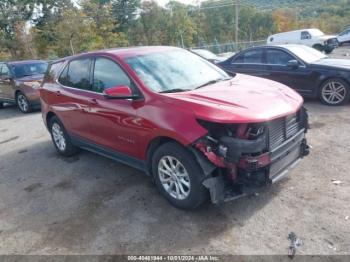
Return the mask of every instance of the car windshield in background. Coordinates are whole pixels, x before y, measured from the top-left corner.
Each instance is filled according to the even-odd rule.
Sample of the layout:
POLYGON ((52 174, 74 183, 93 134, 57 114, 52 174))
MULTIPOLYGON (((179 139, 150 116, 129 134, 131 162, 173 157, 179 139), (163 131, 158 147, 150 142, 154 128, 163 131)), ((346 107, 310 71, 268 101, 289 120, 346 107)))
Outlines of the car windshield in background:
POLYGON ((206 59, 217 59, 217 56, 213 53, 207 50, 203 49, 192 49, 192 53, 193 52, 201 56, 206 59))
POLYGON ((310 29, 309 32, 312 36, 322 36, 325 34, 323 32, 318 29, 310 29))
POLYGON ((154 53, 141 56, 130 57, 125 60, 141 79, 144 83, 147 86, 156 92, 178 92, 192 90, 198 88, 207 84, 229 79, 231 77, 221 69, 200 57, 187 51, 181 50, 175 50, 173 51, 154 53))
POLYGON ((307 46, 287 46, 286 48, 297 56, 301 59, 308 63, 312 63, 317 61, 321 59, 327 58, 327 56, 315 49, 307 46))
POLYGON ((11 68, 16 78, 20 78, 22 77, 36 75, 40 74, 44 74, 46 71, 48 64, 43 62, 33 62, 33 63, 13 64, 12 63, 11 68))

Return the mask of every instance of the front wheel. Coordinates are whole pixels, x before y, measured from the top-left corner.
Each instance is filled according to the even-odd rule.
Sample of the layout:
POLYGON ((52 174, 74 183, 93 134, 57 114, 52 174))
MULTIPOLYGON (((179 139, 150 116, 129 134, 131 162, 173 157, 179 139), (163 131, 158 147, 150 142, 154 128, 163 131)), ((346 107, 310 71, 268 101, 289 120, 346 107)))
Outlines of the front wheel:
POLYGON ((16 103, 18 107, 19 110, 23 113, 27 113, 31 112, 31 106, 27 98, 23 93, 19 92, 16 96, 16 103))
POLYGON ((325 51, 324 50, 324 47, 320 44, 316 44, 312 47, 315 49, 321 52, 325 51))
POLYGON ((57 150, 62 156, 69 157, 75 154, 78 150, 71 142, 69 136, 60 120, 55 116, 53 117, 52 117, 49 123, 49 128, 52 139, 54 145, 57 150))
POLYGON ((152 171, 156 185, 161 194, 175 207, 185 209, 194 209, 206 201, 209 195, 207 189, 202 184, 204 177, 204 173, 196 161, 195 157, 186 149, 174 142, 170 142, 163 145, 158 148, 152 158, 152 171))
POLYGON ((327 105, 336 106, 342 105, 348 102, 349 101, 350 93, 350 88, 348 84, 349 83, 347 83, 341 79, 334 78, 328 80, 321 85, 320 89, 320 93, 319 95, 322 102, 327 105))

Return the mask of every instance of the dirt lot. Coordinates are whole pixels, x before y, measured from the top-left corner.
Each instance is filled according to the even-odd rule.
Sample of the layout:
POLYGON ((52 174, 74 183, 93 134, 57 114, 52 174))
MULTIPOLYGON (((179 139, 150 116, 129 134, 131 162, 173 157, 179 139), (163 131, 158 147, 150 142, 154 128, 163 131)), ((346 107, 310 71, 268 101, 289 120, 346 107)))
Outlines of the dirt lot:
POLYGON ((287 236, 291 231, 295 232, 303 242, 298 254, 350 254, 350 219, 345 218, 350 215, 349 205, 350 197, 349 158, 350 152, 350 105, 334 108, 321 105, 317 102, 309 102, 305 105, 309 110, 312 128, 307 136, 313 148, 312 153, 284 180, 259 195, 218 206, 208 204, 194 212, 181 211, 172 207, 158 194, 149 177, 136 170, 88 152, 82 152, 79 156, 68 159, 61 158, 57 155, 44 126, 39 112, 26 115, 21 114, 13 107, 4 108, 0 112, 0 254, 187 254, 286 254, 289 244, 287 236), (332 179, 343 181, 340 185, 333 184, 332 179))

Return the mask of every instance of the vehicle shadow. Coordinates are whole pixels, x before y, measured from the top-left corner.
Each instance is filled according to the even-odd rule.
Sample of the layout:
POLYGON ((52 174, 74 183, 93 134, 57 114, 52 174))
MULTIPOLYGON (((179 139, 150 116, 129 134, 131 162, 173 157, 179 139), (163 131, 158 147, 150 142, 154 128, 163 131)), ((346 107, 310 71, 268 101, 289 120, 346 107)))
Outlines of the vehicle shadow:
MULTIPOLYGON (((170 254, 200 253, 202 247, 215 243, 221 235, 230 234, 231 230, 243 227, 250 218, 274 198, 284 186, 284 182, 273 186, 256 197, 248 197, 218 206, 207 203, 195 211, 185 211, 174 208, 158 193, 150 177, 134 169, 89 152, 82 151, 79 155, 69 158, 62 158, 56 153, 51 141, 45 139, 22 149, 0 154, 0 197, 3 203, 0 207, 0 225, 6 220, 7 229, 2 229, 0 236, 3 251, 13 250, 13 240, 17 241, 15 251, 20 254, 170 254)), ((226 245, 234 245, 230 239, 226 245)))
POLYGON ((0 120, 5 119, 15 118, 19 118, 26 117, 26 116, 40 112, 42 112, 39 110, 34 110, 31 112, 27 114, 22 114, 24 113, 20 112, 16 105, 10 104, 5 104, 3 108, 0 109, 0 120))

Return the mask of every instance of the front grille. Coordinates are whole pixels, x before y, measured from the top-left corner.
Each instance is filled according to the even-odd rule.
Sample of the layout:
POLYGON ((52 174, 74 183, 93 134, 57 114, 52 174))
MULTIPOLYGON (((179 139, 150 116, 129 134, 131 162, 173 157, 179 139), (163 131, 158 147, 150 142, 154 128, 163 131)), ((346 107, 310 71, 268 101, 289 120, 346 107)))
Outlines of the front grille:
POLYGON ((293 114, 286 117, 280 118, 272 121, 268 123, 269 141, 269 146, 270 150, 272 150, 277 147, 290 138, 297 134, 297 132, 301 130, 302 126, 302 121, 300 121, 300 112, 293 114))

